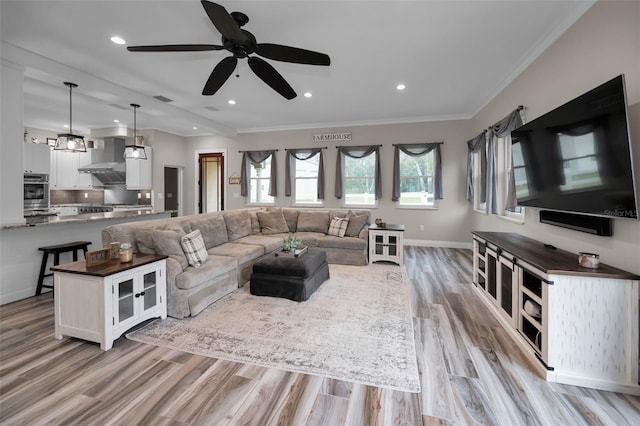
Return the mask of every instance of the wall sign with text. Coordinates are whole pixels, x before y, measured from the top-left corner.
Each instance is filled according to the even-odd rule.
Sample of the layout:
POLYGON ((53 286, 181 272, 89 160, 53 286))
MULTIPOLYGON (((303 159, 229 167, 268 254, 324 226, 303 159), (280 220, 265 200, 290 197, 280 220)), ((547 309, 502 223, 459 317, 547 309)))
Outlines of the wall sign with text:
POLYGON ((346 133, 335 133, 313 134, 312 137, 312 142, 335 142, 352 141, 352 132, 346 133))

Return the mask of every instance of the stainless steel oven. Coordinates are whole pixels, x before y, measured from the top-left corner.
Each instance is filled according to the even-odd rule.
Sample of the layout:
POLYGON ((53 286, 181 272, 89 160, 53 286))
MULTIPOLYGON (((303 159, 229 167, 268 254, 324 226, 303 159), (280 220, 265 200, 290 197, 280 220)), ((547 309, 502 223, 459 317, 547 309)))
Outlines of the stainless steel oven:
POLYGON ((49 209, 49 174, 24 173, 24 211, 45 210, 49 209))

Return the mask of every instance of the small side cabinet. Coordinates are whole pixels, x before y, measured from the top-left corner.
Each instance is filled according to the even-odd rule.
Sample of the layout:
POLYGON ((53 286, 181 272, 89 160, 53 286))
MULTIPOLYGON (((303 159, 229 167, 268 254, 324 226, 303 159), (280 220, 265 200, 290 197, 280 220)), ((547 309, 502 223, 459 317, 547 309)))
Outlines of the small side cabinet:
POLYGON ((403 245, 404 225, 390 224, 386 224, 385 226, 369 225, 369 263, 380 261, 387 261, 396 263, 403 266, 403 245))

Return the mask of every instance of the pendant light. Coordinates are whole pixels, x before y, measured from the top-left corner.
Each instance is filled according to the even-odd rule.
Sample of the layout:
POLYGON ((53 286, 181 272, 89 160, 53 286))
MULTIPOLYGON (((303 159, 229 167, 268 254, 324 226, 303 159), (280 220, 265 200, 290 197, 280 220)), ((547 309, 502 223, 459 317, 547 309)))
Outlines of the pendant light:
POLYGON ((72 89, 78 85, 70 82, 64 82, 65 85, 69 87, 70 99, 69 104, 70 116, 69 133, 62 134, 58 134, 53 150, 57 150, 71 152, 86 152, 86 145, 83 136, 75 135, 73 134, 72 125, 72 89))
POLYGON ((133 145, 129 145, 125 146, 124 157, 126 159, 132 159, 147 160, 146 152, 143 146, 137 144, 137 133, 136 110, 141 106, 137 104, 129 104, 134 110, 134 140, 133 145))

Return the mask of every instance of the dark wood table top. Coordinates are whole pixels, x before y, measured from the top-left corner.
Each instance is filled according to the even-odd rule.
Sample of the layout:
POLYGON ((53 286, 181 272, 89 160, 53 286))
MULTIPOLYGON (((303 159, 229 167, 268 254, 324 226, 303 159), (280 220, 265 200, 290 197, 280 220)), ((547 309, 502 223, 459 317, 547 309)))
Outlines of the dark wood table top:
POLYGON ((375 224, 372 224, 369 226, 369 230, 385 230, 400 231, 404 231, 405 229, 405 225, 401 224, 390 224, 388 223, 383 226, 379 226, 375 224))
POLYGON ((535 267, 548 274, 569 275, 621 279, 640 280, 640 276, 600 262, 598 268, 588 268, 580 266, 578 262, 578 254, 569 252, 558 248, 547 247, 544 243, 515 233, 499 232, 488 232, 475 231, 471 233, 485 240, 490 242, 535 267))
POLYGON ((165 259, 169 256, 164 255, 150 254, 134 254, 131 262, 121 263, 119 259, 111 260, 103 264, 87 267, 85 260, 59 265, 53 266, 49 269, 53 271, 87 275, 91 276, 104 277, 151 263, 165 259))

